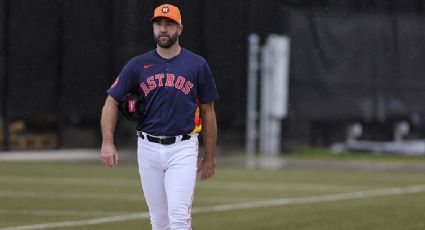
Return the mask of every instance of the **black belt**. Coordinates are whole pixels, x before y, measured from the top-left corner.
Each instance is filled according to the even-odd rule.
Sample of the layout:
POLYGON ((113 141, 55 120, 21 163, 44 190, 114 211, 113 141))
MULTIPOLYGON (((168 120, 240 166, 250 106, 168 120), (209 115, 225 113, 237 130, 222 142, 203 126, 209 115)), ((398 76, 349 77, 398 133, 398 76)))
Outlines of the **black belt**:
MULTIPOLYGON (((176 142, 177 138, 178 137, 172 136, 174 137, 167 137, 161 138, 152 136, 147 134, 143 135, 142 132, 137 132, 137 134, 140 138, 144 139, 146 135, 146 137, 148 141, 161 144, 166 145, 174 144, 176 142)), ((182 136, 181 141, 188 140, 192 137, 191 136, 186 134, 185 134, 183 135, 182 136)))

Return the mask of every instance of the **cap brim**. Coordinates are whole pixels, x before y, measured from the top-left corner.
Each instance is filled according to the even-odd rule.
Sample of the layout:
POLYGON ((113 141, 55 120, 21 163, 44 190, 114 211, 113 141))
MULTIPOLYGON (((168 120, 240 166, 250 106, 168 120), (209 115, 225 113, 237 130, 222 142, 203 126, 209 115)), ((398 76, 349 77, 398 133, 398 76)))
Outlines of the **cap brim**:
POLYGON ((151 18, 152 23, 155 19, 162 18, 168 19, 174 22, 179 25, 181 24, 174 19, 170 17, 164 16, 160 15, 162 16, 155 16, 151 18))

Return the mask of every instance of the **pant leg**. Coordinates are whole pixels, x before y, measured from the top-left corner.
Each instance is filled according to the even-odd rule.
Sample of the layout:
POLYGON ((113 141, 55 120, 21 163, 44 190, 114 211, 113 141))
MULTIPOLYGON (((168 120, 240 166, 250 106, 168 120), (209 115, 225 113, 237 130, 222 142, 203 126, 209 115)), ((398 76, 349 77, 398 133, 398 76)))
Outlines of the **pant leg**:
POLYGON ((191 229, 191 210, 196 180, 197 167, 198 145, 198 141, 196 137, 192 137, 191 140, 176 143, 176 146, 171 146, 170 153, 171 154, 168 160, 168 167, 165 173, 165 189, 167 194, 168 204, 168 213, 170 221, 170 230, 186 230, 191 229))
POLYGON ((167 200, 164 183, 164 171, 161 160, 161 149, 154 143, 149 142, 138 137, 138 158, 139 170, 144 196, 149 209, 149 213, 152 227, 153 230, 169 230, 169 220, 168 215, 167 200))

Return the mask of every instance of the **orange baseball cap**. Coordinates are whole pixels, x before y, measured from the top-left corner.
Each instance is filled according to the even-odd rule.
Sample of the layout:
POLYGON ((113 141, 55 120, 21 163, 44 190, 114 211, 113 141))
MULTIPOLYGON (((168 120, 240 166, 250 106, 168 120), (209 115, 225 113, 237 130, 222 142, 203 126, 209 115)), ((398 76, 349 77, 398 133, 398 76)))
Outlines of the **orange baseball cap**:
POLYGON ((179 8, 175 6, 168 4, 164 4, 159 6, 154 10, 154 15, 151 19, 151 21, 159 17, 163 17, 168 18, 176 22, 180 25, 182 24, 181 16, 179 8))

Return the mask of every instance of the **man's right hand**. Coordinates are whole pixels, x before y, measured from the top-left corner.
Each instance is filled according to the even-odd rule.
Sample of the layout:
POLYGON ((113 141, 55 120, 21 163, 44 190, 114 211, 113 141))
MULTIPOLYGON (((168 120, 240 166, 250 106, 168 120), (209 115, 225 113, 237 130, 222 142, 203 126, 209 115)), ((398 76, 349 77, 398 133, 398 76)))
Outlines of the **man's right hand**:
POLYGON ((113 167, 117 165, 118 163, 118 154, 116 149, 114 145, 102 145, 101 152, 101 161, 104 166, 109 167, 113 167))

